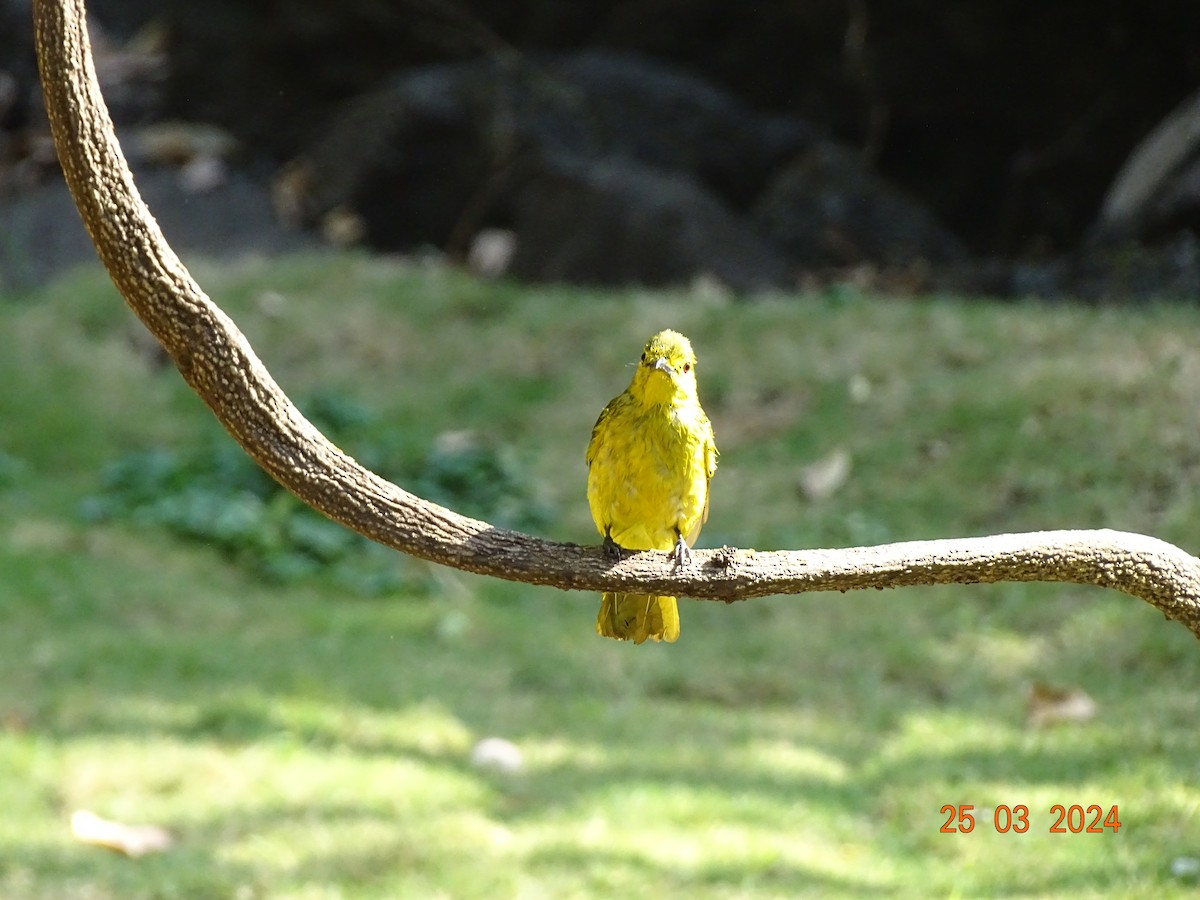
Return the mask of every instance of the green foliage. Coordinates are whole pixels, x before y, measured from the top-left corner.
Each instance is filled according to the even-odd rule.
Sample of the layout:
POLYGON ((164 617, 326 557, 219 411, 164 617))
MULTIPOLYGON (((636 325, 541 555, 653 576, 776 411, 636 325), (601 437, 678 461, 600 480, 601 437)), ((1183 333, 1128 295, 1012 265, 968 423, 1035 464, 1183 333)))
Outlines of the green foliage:
POLYGON ((484 445, 472 431, 446 432, 438 438, 421 463, 410 475, 416 494, 467 515, 483 519, 501 527, 535 530, 545 526, 551 519, 549 505, 539 497, 536 484, 510 447, 484 445))
POLYGON ((27 473, 28 467, 22 460, 13 455, 0 450, 0 490, 15 483, 21 475, 27 473))
MULTIPOLYGON (((104 467, 100 475, 100 491, 83 502, 81 511, 88 522, 127 521, 146 528, 162 528, 182 538, 213 546, 260 576, 284 584, 324 574, 341 588, 370 596, 418 586, 406 572, 405 559, 319 515, 269 478, 231 439, 215 429, 211 437, 180 452, 159 448, 134 450, 104 467)), ((536 483, 509 447, 486 444, 469 432, 446 432, 416 464, 391 459, 384 441, 375 436, 387 432, 378 414, 346 397, 326 390, 300 404, 315 424, 338 445, 348 449, 372 469, 412 486, 417 495, 509 528, 538 528, 550 517, 546 504, 536 498, 536 483)))

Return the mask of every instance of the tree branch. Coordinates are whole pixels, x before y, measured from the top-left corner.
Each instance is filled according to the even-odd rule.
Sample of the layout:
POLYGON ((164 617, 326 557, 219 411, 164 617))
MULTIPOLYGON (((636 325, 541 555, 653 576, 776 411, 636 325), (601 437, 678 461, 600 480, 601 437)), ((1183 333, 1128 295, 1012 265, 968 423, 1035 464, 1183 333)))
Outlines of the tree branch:
POLYGON ((204 294, 166 242, 137 191, 115 134, 95 77, 82 0, 37 0, 33 3, 39 62, 48 113, 65 177, 102 260, 127 303, 162 344, 188 382, 242 447, 272 476, 308 504, 351 529, 397 550, 456 568, 517 581, 583 590, 640 590, 730 601, 773 594, 926 584, 1020 581, 1072 582, 1114 588, 1147 601, 1200 636, 1200 560, 1167 543, 1146 536, 1110 531, 1061 531, 967 539, 916 542, 840 550, 758 552, 751 550, 696 551, 696 565, 676 571, 667 553, 639 553, 614 564, 599 548, 554 542, 497 528, 428 502, 375 475, 336 448, 305 419, 271 377, 233 322, 204 294))

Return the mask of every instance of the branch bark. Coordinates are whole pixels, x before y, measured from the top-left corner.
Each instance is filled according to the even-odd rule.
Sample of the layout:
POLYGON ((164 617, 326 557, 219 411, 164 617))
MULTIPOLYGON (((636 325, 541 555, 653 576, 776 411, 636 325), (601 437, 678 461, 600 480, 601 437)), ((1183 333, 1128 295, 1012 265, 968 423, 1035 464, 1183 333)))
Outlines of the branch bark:
POLYGON ((46 105, 64 174, 99 255, 128 304, 161 343, 185 379, 243 448, 275 479, 321 513, 374 540, 414 556, 485 575, 567 589, 668 593, 730 601, 775 594, 932 584, 1019 581, 1071 582, 1113 588, 1147 601, 1200 636, 1200 561, 1174 546, 1149 536, 1111 531, 1061 531, 904 543, 852 549, 762 552, 733 548, 695 552, 696 564, 678 571, 665 553, 639 553, 614 564, 599 548, 556 542, 497 528, 428 502, 375 475, 336 448, 305 419, 271 377, 237 327, 203 292, 168 245, 137 191, 97 83, 87 36, 83 0, 37 0, 33 3, 38 56, 46 105))

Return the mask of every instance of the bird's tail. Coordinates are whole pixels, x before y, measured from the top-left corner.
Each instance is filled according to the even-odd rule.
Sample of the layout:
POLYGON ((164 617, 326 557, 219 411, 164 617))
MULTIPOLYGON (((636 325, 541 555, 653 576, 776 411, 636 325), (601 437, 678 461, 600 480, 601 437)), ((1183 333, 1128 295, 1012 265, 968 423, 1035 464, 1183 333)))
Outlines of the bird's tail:
POLYGON ((619 640, 632 640, 638 645, 648 640, 674 642, 679 638, 680 626, 676 598, 672 596, 656 596, 626 593, 604 593, 596 627, 598 635, 619 640))

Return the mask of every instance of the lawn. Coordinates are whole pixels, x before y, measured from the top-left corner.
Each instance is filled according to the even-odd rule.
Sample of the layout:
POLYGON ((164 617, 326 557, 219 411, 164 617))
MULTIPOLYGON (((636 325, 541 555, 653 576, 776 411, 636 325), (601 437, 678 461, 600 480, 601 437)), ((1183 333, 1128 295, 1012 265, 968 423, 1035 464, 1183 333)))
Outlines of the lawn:
MULTIPOLYGON (((231 532, 192 527, 200 509, 229 528, 218 477, 202 503, 184 489, 185 527, 152 504, 118 514, 102 501, 115 466, 147 458, 230 460, 230 441, 143 336, 104 276, 89 268, 30 295, 0 297, 0 896, 17 898, 1059 896, 1183 897, 1200 884, 1200 642, 1140 600, 1070 585, 996 585, 766 598, 733 605, 682 600, 679 643, 634 647, 594 636, 598 597, 490 581, 356 546, 327 566, 340 541, 274 496, 231 532), (176 838, 169 851, 132 859, 72 840, 69 819, 80 808, 120 822, 159 824, 176 838), (1086 693, 1095 715, 1036 727, 1028 721, 1032 685, 1086 693), (1053 833, 1054 805, 1118 809, 1119 830, 1053 833), (517 772, 473 765, 472 748, 489 736, 513 742, 522 754, 517 772), (975 807, 971 833, 943 833, 947 805, 975 807), (1029 808, 1025 834, 995 827, 1016 806, 1029 808), (308 557, 287 549, 292 538, 310 540, 308 557)), ((1200 311, 1180 304, 1123 309, 866 295, 851 289, 742 301, 704 284, 682 292, 605 292, 480 282, 440 265, 336 255, 196 268, 202 283, 241 326, 282 386, 318 419, 339 419, 346 451, 453 502, 522 523, 555 540, 597 541, 584 500, 584 451, 597 411, 624 386, 646 336, 671 325, 696 345, 701 393, 723 451, 702 546, 817 547, 1064 527, 1106 527, 1150 533, 1195 552, 1200 541, 1200 311), (840 455, 849 474, 806 493, 813 466, 840 455), (456 458, 449 476, 440 451, 466 445, 480 453, 456 458)), ((182 489, 173 474, 149 492, 182 489)))

